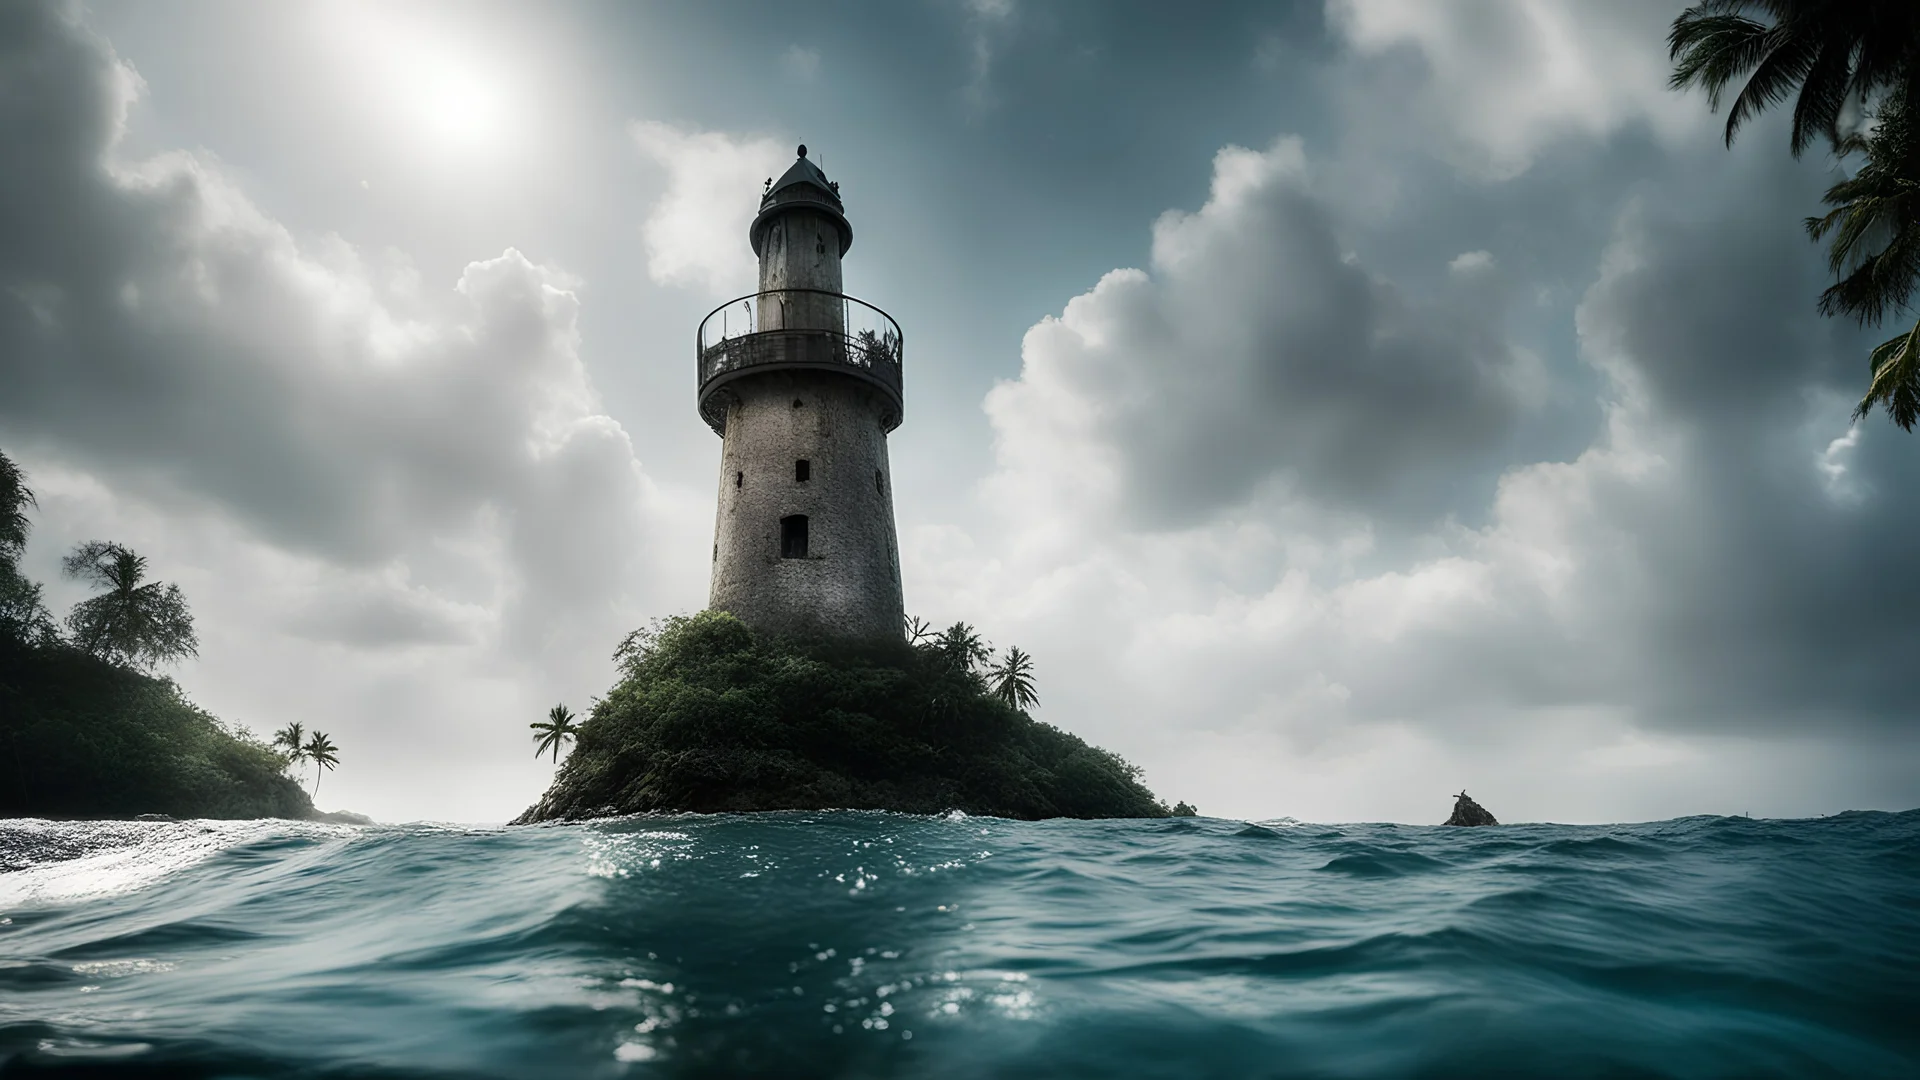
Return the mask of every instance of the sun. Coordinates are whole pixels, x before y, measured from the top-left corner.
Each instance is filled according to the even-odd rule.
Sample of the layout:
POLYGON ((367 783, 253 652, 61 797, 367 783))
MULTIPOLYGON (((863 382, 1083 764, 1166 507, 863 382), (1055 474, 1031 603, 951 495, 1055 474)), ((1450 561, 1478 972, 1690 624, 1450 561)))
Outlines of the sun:
POLYGON ((515 124, 516 70, 506 57, 498 56, 470 26, 435 16, 435 10, 400 5, 344 2, 315 9, 327 32, 321 35, 333 54, 332 66, 350 97, 371 108, 383 125, 391 125, 401 139, 431 153, 495 150, 509 141, 515 124))
POLYGON ((440 59, 436 62, 421 65, 423 69, 411 78, 407 93, 409 109, 424 131, 444 142, 464 146, 480 146, 494 141, 505 128, 506 111, 503 93, 499 84, 488 81, 481 72, 440 59))

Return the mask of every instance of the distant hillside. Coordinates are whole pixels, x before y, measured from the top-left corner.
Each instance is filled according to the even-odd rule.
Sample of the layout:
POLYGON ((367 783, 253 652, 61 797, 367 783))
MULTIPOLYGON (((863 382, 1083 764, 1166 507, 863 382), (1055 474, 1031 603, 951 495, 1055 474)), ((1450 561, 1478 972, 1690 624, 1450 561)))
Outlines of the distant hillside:
POLYGON ((183 818, 313 817, 316 811, 306 793, 284 772, 285 757, 242 731, 232 729, 187 700, 171 680, 150 677, 94 657, 63 643, 30 643, 0 633, 0 816, 75 817, 128 817, 151 813, 183 818))
POLYGON ((1023 818, 1161 817, 1170 813, 1138 780, 1139 771, 1118 756, 1028 716, 992 695, 966 658, 929 646, 857 651, 816 643, 761 639, 729 613, 708 612, 668 621, 656 635, 641 635, 622 650, 623 677, 580 726, 577 745, 544 798, 520 817, 519 823, 654 811, 710 812, 842 808, 934 813, 956 808, 971 814, 1023 818))

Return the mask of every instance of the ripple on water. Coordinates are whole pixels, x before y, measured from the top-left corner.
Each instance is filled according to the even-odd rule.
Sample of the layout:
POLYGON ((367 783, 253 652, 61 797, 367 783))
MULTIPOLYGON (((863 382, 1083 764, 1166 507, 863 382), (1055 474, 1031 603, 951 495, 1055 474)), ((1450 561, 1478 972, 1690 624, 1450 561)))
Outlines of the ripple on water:
POLYGON ((1920 814, 1793 822, 1703 819, 1600 828, 1533 825, 1482 830, 1215 820, 1031 823, 870 813, 650 818, 522 829, 304 827, 288 823, 0 823, 0 1022, 0 1075, 518 1077, 782 1075, 956 1077, 1052 1075, 1137 1077, 1555 1075, 1913 1077, 1920 1050, 1909 1012, 1920 991, 1920 814))

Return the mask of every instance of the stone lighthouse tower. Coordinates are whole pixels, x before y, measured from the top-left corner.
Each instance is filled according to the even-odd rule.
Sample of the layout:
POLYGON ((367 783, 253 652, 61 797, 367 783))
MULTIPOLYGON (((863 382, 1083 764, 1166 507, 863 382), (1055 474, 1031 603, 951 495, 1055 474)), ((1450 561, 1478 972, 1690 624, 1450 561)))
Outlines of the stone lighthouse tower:
POLYGON ((808 157, 803 144, 793 165, 766 189, 748 237, 759 262, 759 291, 716 308, 701 324, 698 340, 698 409, 723 440, 709 607, 730 612, 760 632, 872 641, 898 640, 903 634, 903 603, 886 436, 903 421, 901 331, 883 311, 843 294, 841 262, 853 240, 838 189, 808 157))

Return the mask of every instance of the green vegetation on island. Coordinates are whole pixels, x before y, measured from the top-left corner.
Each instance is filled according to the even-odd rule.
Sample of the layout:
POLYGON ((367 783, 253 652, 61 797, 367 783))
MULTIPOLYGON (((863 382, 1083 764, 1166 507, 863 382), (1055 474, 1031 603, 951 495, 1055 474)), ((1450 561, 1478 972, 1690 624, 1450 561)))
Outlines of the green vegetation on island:
MULTIPOLYGON (((312 802, 286 771, 294 759, 189 702, 174 682, 155 673, 157 666, 197 654, 191 614, 177 585, 146 581, 146 560, 121 545, 99 541, 82 544, 62 562, 66 575, 98 587, 98 594, 74 606, 62 631, 42 602, 42 587, 18 572, 30 529, 27 510, 37 504, 23 474, 6 455, 0 453, 0 816, 117 817, 156 814, 185 818, 316 817, 312 802)), ((337 761, 333 745, 318 735, 329 761, 337 761)))
MULTIPOLYGON (((937 635, 916 621, 910 644, 869 648, 761 637, 729 613, 711 611, 663 620, 628 636, 615 654, 622 677, 570 735, 576 742, 547 794, 517 822, 582 819, 652 811, 713 812, 845 808, 1037 818, 1162 817, 1173 813, 1139 782, 1140 770, 1119 757, 1025 714, 1035 701, 1031 658, 1014 649, 997 665, 979 636, 963 623, 937 635)), ((562 737, 537 724, 538 753, 557 748, 562 737)))
MULTIPOLYGON (((1741 126, 1763 110, 1793 97, 1790 151, 1796 157, 1823 140, 1838 159, 1860 156, 1847 179, 1833 185, 1822 197, 1830 212, 1804 221, 1812 240, 1828 240, 1829 269, 1838 280, 1818 298, 1822 315, 1851 317, 1862 326, 1877 326, 1890 316, 1901 326, 1916 314, 1911 302, 1920 283, 1920 87, 1920 4, 1910 0, 1703 0, 1676 17, 1669 36, 1673 88, 1703 87, 1714 109, 1734 80, 1745 78, 1728 109, 1724 138, 1730 146, 1741 126)), ((1870 350, 1868 387, 1853 415, 1860 420, 1878 403, 1895 423, 1909 431, 1920 421, 1920 321, 1870 350)))

